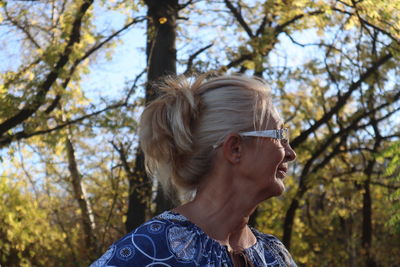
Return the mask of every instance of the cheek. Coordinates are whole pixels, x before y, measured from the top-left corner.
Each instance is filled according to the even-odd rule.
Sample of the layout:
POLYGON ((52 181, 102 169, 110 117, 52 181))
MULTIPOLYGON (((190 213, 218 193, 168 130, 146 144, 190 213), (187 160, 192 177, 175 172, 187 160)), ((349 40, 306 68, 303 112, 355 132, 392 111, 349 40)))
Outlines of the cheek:
POLYGON ((284 160, 285 155, 285 151, 283 147, 274 147, 274 149, 272 149, 270 154, 269 155, 270 158, 273 163, 273 164, 278 165, 284 160))
POLYGON ((281 162, 284 160, 285 156, 285 149, 284 148, 280 148, 279 153, 280 151, 279 155, 280 161, 281 162))
POLYGON ((257 169, 263 169, 264 172, 275 172, 277 168, 282 162, 285 156, 285 150, 279 142, 278 140, 269 140, 268 143, 261 144, 260 150, 256 151, 253 155, 253 159, 249 162, 250 166, 257 166, 256 170, 257 169))
POLYGON ((266 155, 265 159, 266 159, 263 165, 264 171, 270 173, 271 175, 275 173, 278 167, 282 162, 284 158, 284 154, 283 152, 279 150, 275 150, 275 152, 272 152, 266 155))

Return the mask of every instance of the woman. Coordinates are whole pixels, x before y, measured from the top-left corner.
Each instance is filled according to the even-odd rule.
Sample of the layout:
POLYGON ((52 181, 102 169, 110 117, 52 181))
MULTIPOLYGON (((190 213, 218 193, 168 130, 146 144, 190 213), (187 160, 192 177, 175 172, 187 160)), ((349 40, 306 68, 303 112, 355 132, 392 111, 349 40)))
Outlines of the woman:
POLYGON ((296 155, 288 143, 287 129, 283 129, 283 123, 278 113, 272 104, 270 92, 265 83, 259 79, 242 76, 222 76, 209 79, 202 78, 192 81, 186 78, 167 78, 158 88, 161 92, 161 97, 151 103, 143 112, 140 124, 140 144, 145 154, 147 168, 150 175, 156 178, 167 192, 176 192, 184 203, 171 211, 164 212, 138 228, 111 246, 107 252, 91 266, 296 266, 290 255, 281 242, 273 236, 261 233, 247 225, 250 216, 259 203, 271 197, 281 195, 285 188, 283 183, 288 167, 288 162, 295 159, 296 155))

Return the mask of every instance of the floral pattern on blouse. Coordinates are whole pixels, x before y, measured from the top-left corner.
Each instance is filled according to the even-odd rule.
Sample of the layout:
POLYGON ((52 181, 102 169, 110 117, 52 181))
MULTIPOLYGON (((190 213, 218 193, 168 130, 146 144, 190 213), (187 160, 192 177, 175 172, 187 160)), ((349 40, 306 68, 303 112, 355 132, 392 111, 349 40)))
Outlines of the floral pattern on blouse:
MULTIPOLYGON (((168 266, 173 267, 188 266, 233 267, 233 265, 230 254, 225 246, 223 246, 203 232, 200 228, 181 215, 170 211, 166 211, 140 226, 132 232, 113 244, 101 257, 90 265, 90 267, 133 266, 168 266)), ((252 228, 252 230, 257 239, 256 244, 249 248, 243 250, 243 254, 252 262, 255 267, 297 267, 291 256, 282 243, 275 236, 264 234, 252 228)))

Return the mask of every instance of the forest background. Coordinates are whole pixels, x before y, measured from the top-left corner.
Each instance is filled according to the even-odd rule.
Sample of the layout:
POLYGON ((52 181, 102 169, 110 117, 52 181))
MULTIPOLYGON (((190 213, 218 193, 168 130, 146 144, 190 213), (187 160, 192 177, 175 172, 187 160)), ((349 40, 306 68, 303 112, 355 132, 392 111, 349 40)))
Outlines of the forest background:
POLYGON ((291 167, 284 196, 266 201, 257 210, 250 222, 260 230, 277 236, 286 244, 299 266, 396 266, 400 264, 400 179, 399 175, 400 149, 400 85, 400 1, 388 0, 296 0, 243 1, 239 0, 144 0, 97 0, 30 0, 24 1, 0 1, 0 71, 0 266, 86 266, 104 252, 111 243, 152 216, 171 207, 157 186, 144 174, 143 155, 137 148, 137 119, 144 105, 157 96, 150 84, 166 74, 217 73, 242 73, 262 77, 270 83, 275 100, 290 130, 292 147, 297 151, 298 159, 291 167))

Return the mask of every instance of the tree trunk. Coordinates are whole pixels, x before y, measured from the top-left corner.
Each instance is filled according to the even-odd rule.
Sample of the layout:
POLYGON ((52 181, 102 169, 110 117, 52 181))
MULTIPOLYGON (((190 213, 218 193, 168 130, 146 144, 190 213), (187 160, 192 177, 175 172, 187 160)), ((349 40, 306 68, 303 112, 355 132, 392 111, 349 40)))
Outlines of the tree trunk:
POLYGON ((125 223, 126 231, 129 232, 136 228, 143 223, 146 219, 146 214, 148 207, 148 200, 151 196, 151 188, 149 180, 145 172, 144 158, 142 152, 139 148, 136 157, 136 162, 133 173, 128 172, 129 186, 129 198, 127 216, 127 220, 125 223))
POLYGON ((362 246, 365 251, 366 261, 366 267, 375 267, 376 265, 372 255, 371 256, 372 236, 372 203, 370 191, 370 178, 368 178, 364 183, 363 188, 364 186, 363 203, 363 215, 362 238, 362 246))
POLYGON ((156 94, 150 87, 150 83, 157 80, 164 75, 176 75, 176 49, 175 45, 176 35, 176 20, 178 16, 179 6, 177 0, 146 0, 145 2, 148 7, 148 11, 147 15, 148 19, 147 30, 147 43, 146 52, 148 65, 147 74, 148 85, 146 89, 146 102, 148 103, 155 98, 156 94))
MULTIPOLYGON (((148 21, 147 48, 148 72, 146 94, 146 104, 153 100, 156 96, 156 92, 151 87, 151 83, 166 75, 176 75, 176 49, 175 45, 176 37, 176 20, 178 16, 179 6, 177 0, 149 0, 145 2, 148 6, 148 17, 150 18, 148 21)), ((166 197, 160 186, 157 187, 156 206, 156 212, 157 214, 174 207, 173 201, 166 197)))
MULTIPOLYGON (((373 171, 376 164, 376 158, 372 156, 372 159, 368 160, 367 165, 364 172, 366 176, 366 179, 363 184, 364 193, 363 194, 363 207, 362 211, 363 213, 362 236, 362 247, 364 251, 365 255, 365 267, 376 267, 377 265, 373 255, 371 254, 372 250, 372 236, 373 232, 372 225, 372 199, 370 189, 370 185, 373 174, 373 171)), ((375 135, 375 141, 373 149, 373 153, 377 154, 383 138, 379 130, 378 122, 373 114, 370 117, 371 125, 374 131, 375 135)), ((370 94, 367 105, 370 109, 374 108, 374 101, 373 94, 370 94)), ((374 87, 371 86, 369 90, 374 91, 374 87)), ((377 78, 377 75, 374 77, 377 78)))
POLYGON ((287 211, 285 217, 283 229, 284 230, 283 234, 283 238, 282 241, 288 250, 290 249, 291 241, 291 237, 293 225, 294 220, 296 211, 299 205, 299 200, 296 198, 294 198, 291 203, 288 210, 287 211))
POLYGON ((78 203, 81 213, 81 218, 84 234, 85 246, 88 250, 88 255, 92 255, 91 251, 96 251, 96 242, 94 233, 95 227, 94 217, 90 203, 87 198, 86 192, 78 169, 76 161, 74 148, 72 143, 70 137, 67 137, 65 143, 66 141, 66 146, 68 161, 68 168, 70 172, 71 178, 71 182, 73 189, 75 198, 78 203))
MULTIPOLYGON (((152 82, 156 81, 161 77, 165 75, 172 75, 176 74, 176 49, 175 45, 176 35, 176 20, 178 15, 179 7, 177 0, 146 0, 145 2, 148 8, 147 41, 146 53, 147 55, 147 83, 145 97, 146 105, 156 98, 156 93, 151 86, 152 82)), ((126 227, 128 231, 130 231, 143 223, 146 219, 146 214, 149 206, 144 203, 142 196, 138 194, 136 190, 139 176, 146 181, 150 180, 145 173, 144 156, 142 150, 138 149, 136 155, 136 163, 134 171, 136 177, 130 178, 129 184, 130 190, 126 227)), ((158 213, 173 207, 172 201, 166 198, 159 187, 156 199, 156 212, 158 213)), ((148 199, 151 199, 151 193, 150 182, 146 183, 148 188, 143 188, 143 190, 149 192, 148 199)))
MULTIPOLYGON (((363 194, 363 206, 362 210, 363 214, 362 231, 362 247, 365 253, 365 267, 376 267, 377 265, 373 255, 371 255, 373 229, 372 228, 372 199, 370 189, 370 184, 373 173, 374 167, 376 163, 376 159, 374 158, 369 160, 366 168, 364 172, 367 178, 363 184, 364 193, 363 194)), ((377 135, 374 147, 374 151, 377 152, 381 142, 381 137, 377 129, 377 125, 375 120, 373 118, 373 126, 377 135)))
POLYGON ((293 198, 289 207, 286 213, 283 228, 283 236, 282 241, 285 246, 289 251, 291 244, 291 239, 294 220, 296 213, 297 210, 300 204, 300 201, 307 190, 303 183, 300 183, 300 185, 295 197, 293 198))

